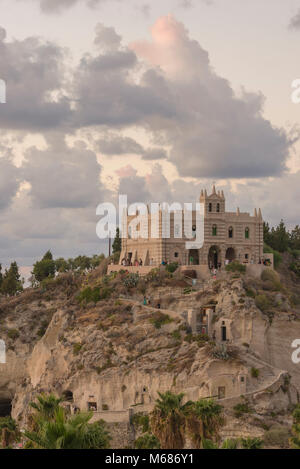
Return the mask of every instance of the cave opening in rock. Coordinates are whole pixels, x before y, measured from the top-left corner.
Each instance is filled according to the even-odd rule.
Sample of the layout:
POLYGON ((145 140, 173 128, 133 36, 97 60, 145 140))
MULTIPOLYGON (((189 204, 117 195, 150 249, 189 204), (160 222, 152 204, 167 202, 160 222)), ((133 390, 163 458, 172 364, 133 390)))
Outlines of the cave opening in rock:
POLYGON ((62 393, 62 398, 63 396, 64 401, 71 402, 73 402, 73 395, 72 391, 68 390, 67 390, 62 393))
POLYGON ((5 398, 0 398, 0 417, 6 417, 11 415, 12 406, 12 402, 11 399, 5 398))

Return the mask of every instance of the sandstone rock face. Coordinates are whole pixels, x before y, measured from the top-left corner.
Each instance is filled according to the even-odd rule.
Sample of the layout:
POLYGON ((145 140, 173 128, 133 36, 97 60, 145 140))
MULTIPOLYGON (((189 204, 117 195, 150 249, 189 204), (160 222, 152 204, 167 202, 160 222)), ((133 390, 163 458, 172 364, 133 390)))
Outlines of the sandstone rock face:
MULTIPOLYGON (((297 402, 300 383, 300 365, 295 365, 291 359, 292 352, 291 343, 300 336, 300 322, 295 314, 288 312, 279 312, 271 319, 257 308, 253 299, 246 296, 242 279, 232 279, 229 275, 215 282, 209 281, 195 292, 184 295, 181 288, 148 290, 154 306, 157 297, 161 304, 161 309, 142 305, 142 296, 104 301, 84 307, 63 292, 54 297, 49 293, 37 301, 37 293, 25 300, 21 297, 15 299, 0 312, 5 324, 5 330, 17 329, 21 333, 14 341, 5 336, 9 347, 6 364, 0 364, 0 398, 13 398, 12 416, 22 422, 26 417, 29 403, 39 391, 52 392, 61 395, 67 391, 73 395, 73 402, 66 404, 84 410, 92 407, 95 412, 94 419, 103 418, 113 425, 118 422, 128 426, 130 413, 148 411, 153 408, 158 391, 184 392, 186 401, 213 396, 220 399, 228 414, 228 435, 238 433, 238 426, 232 413, 232 407, 241 401, 241 394, 248 400, 257 416, 286 410, 290 404, 297 402), (188 308, 198 309, 212 302, 215 306, 212 331, 215 342, 192 340, 185 330, 188 308), (218 348, 222 344, 221 327, 227 329, 226 359, 219 359, 218 348), (37 334, 41 327, 44 323, 44 333, 37 334), (253 369, 258 370, 254 377, 253 369)), ((241 435, 251 435, 256 432, 252 423, 246 423, 241 430, 241 435)), ((123 445, 119 434, 117 446, 123 445)))

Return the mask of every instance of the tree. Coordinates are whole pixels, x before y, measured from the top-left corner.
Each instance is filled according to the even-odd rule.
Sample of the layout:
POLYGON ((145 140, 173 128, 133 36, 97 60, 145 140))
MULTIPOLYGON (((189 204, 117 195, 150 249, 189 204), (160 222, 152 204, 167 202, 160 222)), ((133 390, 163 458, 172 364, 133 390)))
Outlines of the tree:
POLYGON ((191 436, 193 442, 198 449, 203 447, 203 440, 218 439, 219 434, 219 430, 225 422, 223 414, 222 407, 212 399, 201 399, 195 402, 188 402, 185 406, 184 410, 186 417, 186 427, 187 431, 191 436))
POLYGON ((40 282, 47 278, 53 278, 55 275, 56 268, 55 267, 55 262, 53 259, 52 253, 49 251, 47 251, 41 260, 36 262, 33 267, 32 275, 34 280, 39 283, 40 282))
POLYGON ((300 404, 298 404, 294 410, 293 413, 293 418, 292 435, 293 435, 290 440, 290 444, 293 449, 300 449, 300 404))
POLYGON ((16 441, 18 441, 20 437, 20 433, 17 425, 15 421, 10 416, 8 417, 0 417, 0 428, 1 444, 2 448, 6 448, 16 441))
POLYGON ((287 231, 283 220, 281 220, 279 224, 274 231, 273 229, 272 232, 274 240, 273 242, 274 244, 273 248, 280 252, 286 252, 289 246, 289 235, 288 231, 287 231))
POLYGON ((42 419, 51 420, 54 418, 55 413, 58 409, 61 402, 62 402, 62 398, 58 398, 53 394, 48 394, 42 393, 37 396, 37 402, 30 402, 30 406, 35 412, 33 415, 34 420, 38 420, 42 419))
POLYGON ((120 231, 118 227, 116 229, 116 236, 112 245, 112 248, 113 254, 120 253, 122 248, 121 243, 120 231))
POLYGON ((290 245, 292 249, 296 250, 300 250, 300 229, 299 225, 296 225, 294 229, 291 231, 290 238, 290 245))
POLYGON ((56 272, 61 273, 67 272, 70 270, 70 266, 68 262, 63 258, 59 258, 54 261, 55 263, 55 268, 56 272))
POLYGON ((0 290, 1 292, 1 288, 3 280, 2 267, 1 263, 0 266, 0 290))
POLYGON ((159 441, 154 435, 149 433, 146 433, 142 435, 135 441, 135 448, 138 449, 159 449, 160 445, 159 441))
POLYGON ((109 447, 109 436, 105 428, 103 420, 92 424, 88 423, 92 417, 93 413, 79 413, 75 415, 68 416, 63 408, 59 407, 55 412, 53 420, 49 420, 45 419, 40 421, 37 431, 31 431, 25 430, 24 435, 40 449, 104 449, 109 447))
POLYGON ((92 417, 93 413, 79 413, 75 415, 69 415, 64 408, 60 406, 61 400, 52 394, 48 395, 43 394, 37 397, 37 401, 30 404, 34 411, 31 417, 31 424, 30 428, 25 430, 24 434, 27 439, 34 444, 34 448, 49 449, 103 449, 109 447, 110 436, 106 430, 105 425, 103 421, 92 423, 88 423, 92 417))
POLYGON ((268 222, 264 222, 263 225, 263 237, 264 241, 266 244, 271 246, 272 242, 272 237, 270 227, 268 222))
POLYGON ((184 446, 184 435, 185 421, 184 408, 182 401, 184 394, 182 393, 177 395, 168 391, 165 393, 158 392, 160 398, 156 400, 155 407, 150 416, 150 423, 152 431, 159 441, 162 449, 182 449, 184 446))
POLYGON ((74 270, 84 271, 86 270, 90 270, 91 266, 91 260, 89 257, 85 256, 78 256, 74 259, 73 268, 74 266, 74 270))
POLYGON ((20 277, 18 266, 16 262, 12 262, 9 269, 6 269, 2 280, 1 287, 1 291, 3 294, 11 296, 16 294, 22 291, 23 289, 23 285, 21 280, 20 277))

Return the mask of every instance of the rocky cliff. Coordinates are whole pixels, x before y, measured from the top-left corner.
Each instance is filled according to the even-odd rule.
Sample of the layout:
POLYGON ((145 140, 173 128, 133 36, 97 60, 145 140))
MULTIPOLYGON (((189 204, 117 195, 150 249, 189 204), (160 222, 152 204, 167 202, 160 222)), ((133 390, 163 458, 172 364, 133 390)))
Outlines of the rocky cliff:
POLYGON ((158 391, 184 392, 186 400, 212 396, 219 399, 227 412, 227 424, 223 431, 224 436, 262 435, 269 426, 290 426, 290 406, 298 401, 298 390, 300 386, 300 365, 293 364, 291 343, 300 336, 300 315, 290 304, 288 291, 249 277, 230 274, 220 274, 219 278, 190 288, 179 275, 170 276, 159 273, 146 279, 129 278, 123 273, 106 276, 96 271, 84 276, 66 274, 11 299, 2 298, 0 305, 1 338, 5 340, 7 348, 6 364, 0 364, 0 403, 12 401, 12 415, 22 423, 26 418, 29 403, 37 393, 44 391, 64 395, 66 403, 72 409, 94 409, 95 419, 103 418, 112 424, 127 424, 132 413, 152 410, 158 391), (188 311, 199 311, 208 304, 214 309, 210 335, 192 334, 188 320, 188 311), (233 407, 245 402, 251 411, 237 417, 233 407), (269 299, 269 307, 261 306, 257 298, 263 296, 269 299), (226 341, 222 341, 220 330, 226 326, 226 341), (151 301, 146 305, 142 304, 144 295, 151 301))

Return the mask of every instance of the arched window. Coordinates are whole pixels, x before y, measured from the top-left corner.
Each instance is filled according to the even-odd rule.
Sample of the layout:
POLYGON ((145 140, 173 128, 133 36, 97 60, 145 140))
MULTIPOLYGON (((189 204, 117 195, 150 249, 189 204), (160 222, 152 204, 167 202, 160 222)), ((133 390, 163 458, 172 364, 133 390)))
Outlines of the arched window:
POLYGON ((245 239, 249 239, 250 237, 250 231, 248 227, 245 229, 245 239))
POLYGON ((212 212, 212 203, 209 203, 209 212, 212 212))
POLYGON ((212 230, 212 236, 217 236, 217 225, 213 225, 212 230))
POLYGON ((228 236, 229 238, 233 238, 233 227, 229 227, 228 232, 228 236))
POLYGON ((220 211, 220 205, 218 202, 217 205, 216 211, 219 213, 220 211))

